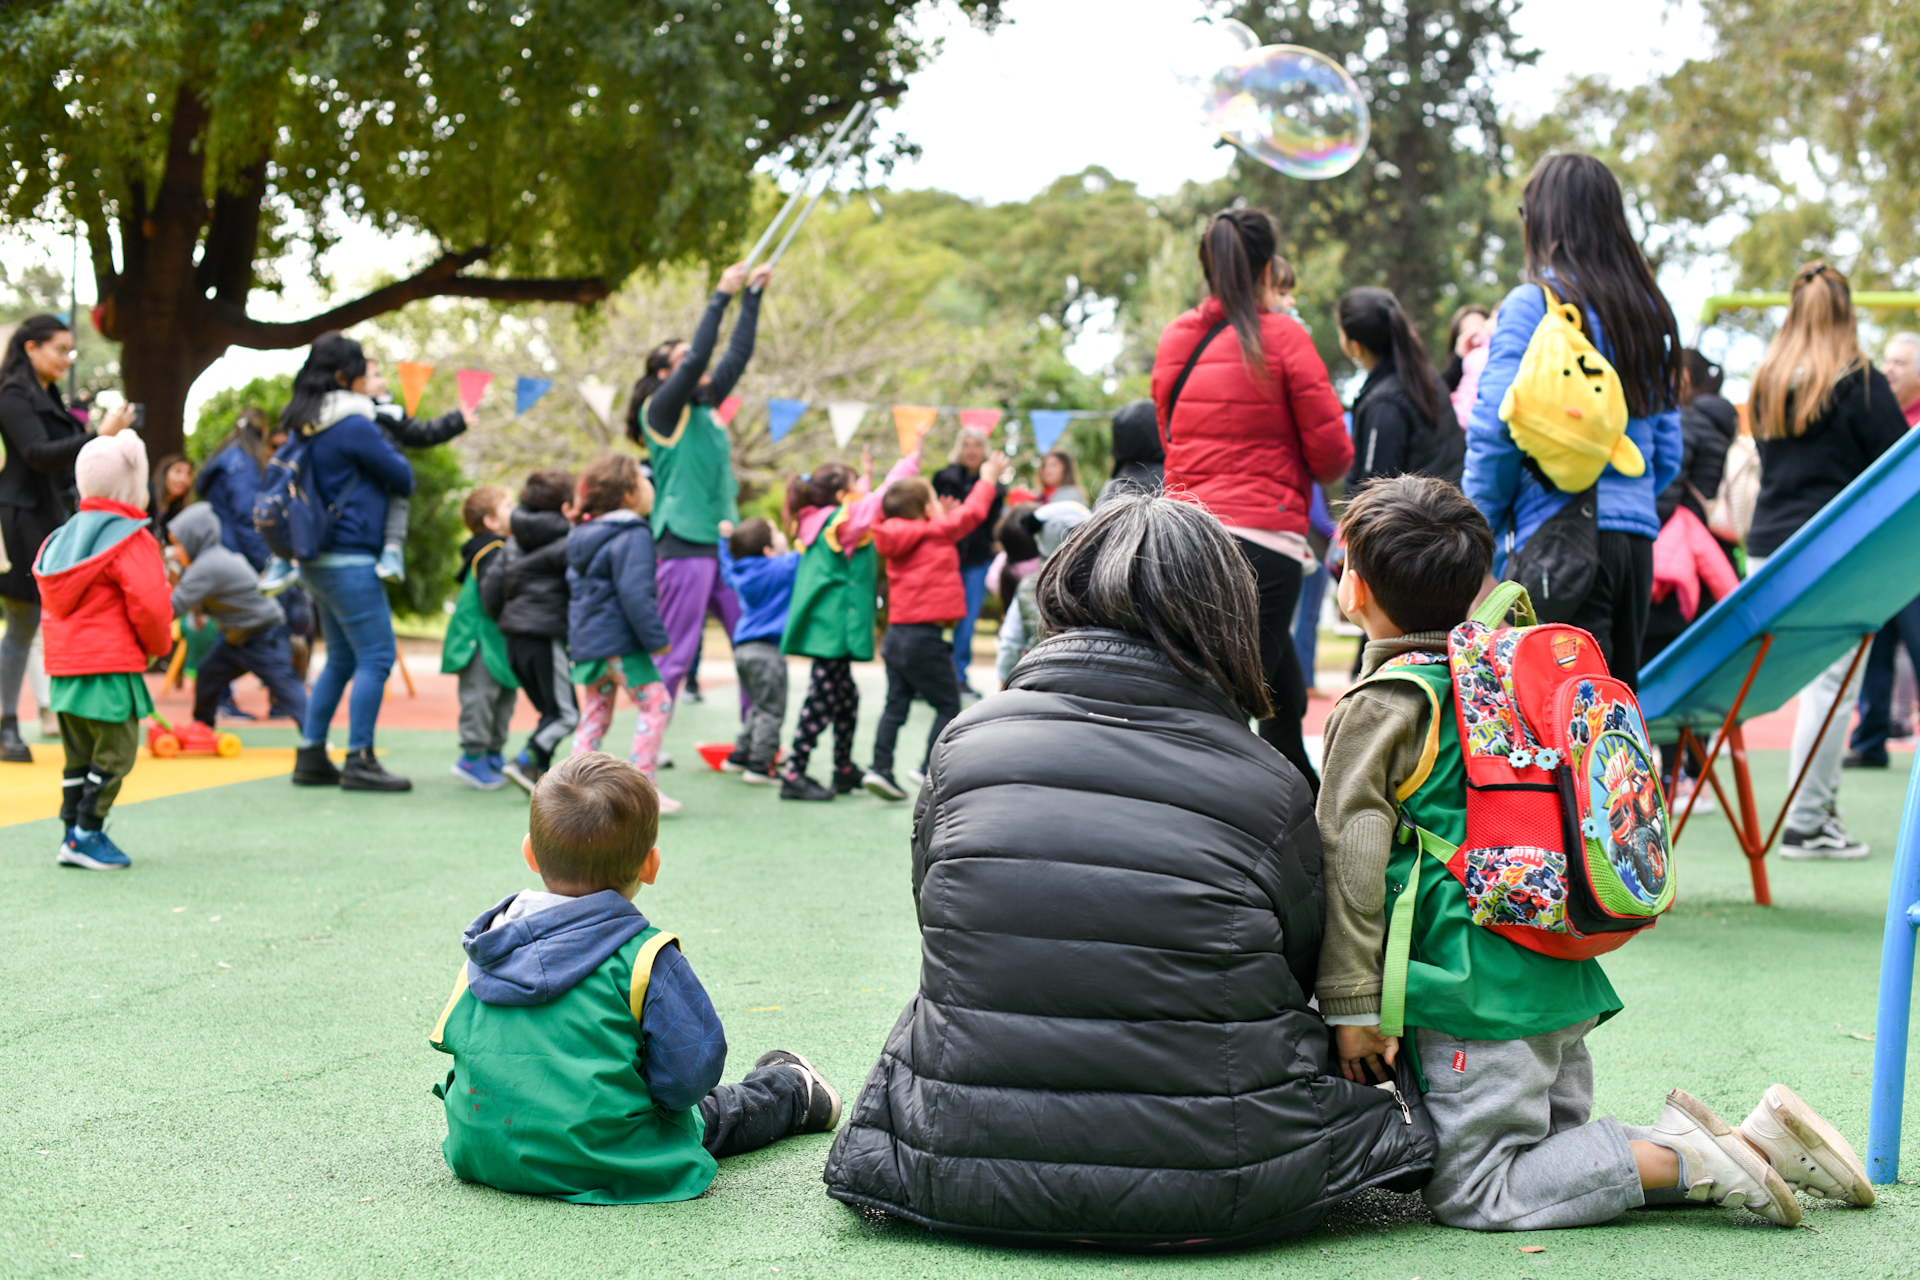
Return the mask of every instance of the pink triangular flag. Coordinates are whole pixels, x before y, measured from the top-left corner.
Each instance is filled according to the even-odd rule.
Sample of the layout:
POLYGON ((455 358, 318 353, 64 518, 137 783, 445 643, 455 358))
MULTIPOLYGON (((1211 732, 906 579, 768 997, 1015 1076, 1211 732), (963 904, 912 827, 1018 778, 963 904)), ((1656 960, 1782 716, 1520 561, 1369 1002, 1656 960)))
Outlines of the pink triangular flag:
POLYGON ((457 393, 460 405, 466 411, 473 412, 478 406, 493 378, 492 373, 471 369, 461 369, 456 372, 457 393))
POLYGON ((963 408, 958 411, 958 416, 963 429, 976 431, 989 438, 1003 416, 1003 410, 992 408, 963 408))
POLYGON ((713 416, 724 426, 730 426, 731 422, 744 402, 739 396, 728 396, 714 409, 713 416))

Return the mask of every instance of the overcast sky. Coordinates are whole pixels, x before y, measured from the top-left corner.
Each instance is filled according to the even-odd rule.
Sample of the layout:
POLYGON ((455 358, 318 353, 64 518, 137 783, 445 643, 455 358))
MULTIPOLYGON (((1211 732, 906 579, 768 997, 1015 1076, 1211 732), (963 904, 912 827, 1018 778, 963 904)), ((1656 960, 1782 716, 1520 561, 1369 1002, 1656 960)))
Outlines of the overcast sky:
MULTIPOLYGON (((922 160, 895 173, 893 185, 940 188, 993 202, 1028 198, 1058 176, 1098 163, 1150 194, 1170 193, 1184 181, 1223 175, 1229 158, 1200 125, 1193 93, 1176 80, 1169 53, 1204 7, 1196 0, 1007 0, 1008 20, 991 37, 973 29, 946 7, 931 14, 923 30, 944 39, 944 50, 882 122, 923 146, 922 160)), ((1528 43, 1542 51, 1538 65, 1502 75, 1497 92, 1509 112, 1532 116, 1551 104, 1559 87, 1580 74, 1601 73, 1623 82, 1644 80, 1706 50, 1697 0, 1610 0, 1600 21, 1591 7, 1562 0, 1522 0, 1516 24, 1528 43)), ((356 294, 375 271, 403 273, 431 252, 419 238, 396 241, 360 229, 348 233, 332 259, 341 288, 356 294)), ((296 368, 303 353, 234 350, 196 382, 189 405, 259 374, 296 368)), ((303 278, 295 278, 283 299, 257 294, 252 309, 266 319, 305 314, 326 302, 303 278)), ((0 238, 0 256, 10 267, 49 252, 64 273, 72 251, 70 242, 0 238)), ((1691 316, 1715 284, 1711 271, 1663 280, 1681 317, 1691 316)), ((79 291, 83 305, 91 301, 91 279, 83 273, 79 291)))

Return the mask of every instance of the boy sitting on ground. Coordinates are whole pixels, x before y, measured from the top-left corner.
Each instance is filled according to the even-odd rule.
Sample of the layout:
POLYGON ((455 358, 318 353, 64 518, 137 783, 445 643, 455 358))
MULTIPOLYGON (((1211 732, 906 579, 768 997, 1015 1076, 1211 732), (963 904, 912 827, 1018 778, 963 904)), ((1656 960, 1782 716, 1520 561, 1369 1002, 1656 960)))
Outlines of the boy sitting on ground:
MULTIPOLYGON (((1654 1127, 1624 1126, 1609 1116, 1590 1121, 1593 1071, 1584 1036, 1623 1007, 1596 960, 1568 961, 1531 951, 1475 923, 1461 881, 1440 873, 1421 877, 1406 984, 1405 1022, 1439 1144, 1434 1175, 1424 1194, 1437 1220, 1477 1230, 1530 1230, 1598 1224, 1643 1204, 1694 1200, 1741 1207, 1789 1227, 1801 1218, 1791 1187, 1865 1206, 1875 1199, 1864 1170, 1838 1132, 1782 1084, 1769 1087, 1745 1123, 1734 1130, 1690 1094, 1674 1089, 1654 1127)), ((1458 846, 1465 838, 1466 788, 1447 653, 1448 632, 1467 618, 1490 565, 1495 540, 1483 517, 1455 486, 1432 478, 1404 475, 1373 483, 1351 502, 1340 524, 1348 554, 1338 602, 1366 633, 1361 684, 1339 702, 1326 723, 1322 790, 1317 803, 1328 887, 1325 931, 1316 993, 1348 1080, 1388 1078, 1401 1045, 1380 1032, 1386 926, 1394 897, 1410 879, 1419 844, 1395 840, 1407 822, 1458 846), (1439 755, 1424 766, 1433 703, 1407 680, 1366 680, 1392 660, 1440 694, 1439 755)))
POLYGON ((639 768, 606 753, 590 753, 561 760, 534 787, 523 857, 545 886, 509 896, 479 915, 461 938, 468 958, 430 1042, 456 1061, 435 1094, 445 1099, 448 1131, 442 1152, 455 1175, 499 1189, 594 1204, 654 1203, 700 1196, 717 1173, 715 1159, 759 1149, 784 1136, 835 1129, 841 1114, 840 1095, 802 1056, 781 1049, 763 1054, 740 1084, 719 1085, 727 1054, 724 1033, 710 1000, 672 936, 652 926, 631 901, 642 884, 654 884, 660 865, 657 792, 639 768))
POLYGON ((251 673, 271 692, 272 714, 289 716, 298 724, 304 724, 309 694, 293 670, 291 636, 281 603, 261 593, 259 576, 245 557, 224 545, 221 523, 210 502, 189 505, 169 522, 167 535, 172 551, 169 576, 173 579, 172 606, 176 618, 204 611, 219 628, 220 638, 200 662, 196 672, 193 716, 203 724, 214 726, 218 707, 239 675, 251 673))

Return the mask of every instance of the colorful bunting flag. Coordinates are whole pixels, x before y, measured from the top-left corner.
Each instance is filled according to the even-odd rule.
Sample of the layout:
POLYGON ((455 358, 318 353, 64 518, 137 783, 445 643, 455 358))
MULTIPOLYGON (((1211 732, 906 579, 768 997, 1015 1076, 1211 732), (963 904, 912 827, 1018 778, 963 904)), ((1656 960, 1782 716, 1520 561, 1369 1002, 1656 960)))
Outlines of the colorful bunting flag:
POLYGON ((1073 412, 1064 410, 1036 410, 1028 410, 1028 416, 1032 424, 1036 448, 1043 454, 1051 450, 1073 416, 1073 412))
POLYGON ((616 387, 596 382, 578 382, 577 387, 579 393, 590 409, 604 426, 611 428, 611 409, 617 393, 616 387))
POLYGON ((776 443, 785 436, 809 407, 809 401, 794 399, 768 398, 769 436, 776 443))
POLYGON ((871 406, 865 402, 853 401, 835 401, 827 404, 832 434, 837 448, 844 449, 857 432, 871 406))
POLYGON ((958 411, 958 416, 963 429, 978 432, 989 438, 1003 416, 1002 410, 993 408, 963 408, 958 411))
POLYGON ((917 452, 920 448, 922 439, 938 415, 938 410, 934 407, 909 405, 893 405, 892 410, 902 456, 917 452))
POLYGON ((523 414, 541 399, 551 388, 553 384, 551 379, 522 376, 517 378, 515 396, 515 416, 523 414))
POLYGON ((743 403, 740 396, 728 396, 713 410, 713 416, 724 426, 729 426, 743 403))
POLYGON ((404 408, 409 417, 414 416, 425 388, 434 371, 434 366, 415 362, 399 361, 396 366, 401 387, 404 408))
POLYGON ((487 372, 471 369, 461 369, 456 372, 457 393, 461 407, 468 412, 475 411, 493 379, 493 375, 487 372))

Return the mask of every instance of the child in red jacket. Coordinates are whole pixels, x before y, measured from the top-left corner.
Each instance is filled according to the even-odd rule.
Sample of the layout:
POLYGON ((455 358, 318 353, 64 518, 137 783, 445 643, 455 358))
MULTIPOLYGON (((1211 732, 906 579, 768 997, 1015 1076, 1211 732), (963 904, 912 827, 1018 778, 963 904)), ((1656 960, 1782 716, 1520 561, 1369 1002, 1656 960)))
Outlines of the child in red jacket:
POLYGON ((889 626, 880 650, 888 675, 888 696, 876 733, 871 766, 862 783, 872 793, 893 801, 907 797, 892 775, 897 736, 916 695, 931 704, 936 714, 926 753, 960 708, 959 683, 945 629, 967 614, 957 544, 987 518, 1008 459, 997 453, 987 459, 965 503, 942 512, 931 485, 919 477, 896 482, 888 489, 882 503, 883 520, 873 528, 873 542, 887 562, 889 626))
POLYGON ((104 833, 105 818, 137 756, 140 718, 153 713, 153 704, 143 677, 151 659, 170 652, 173 614, 169 586, 159 548, 147 525, 148 469, 144 444, 130 430, 87 442, 74 462, 80 511, 43 543, 32 569, 40 591, 46 664, 65 751, 62 816, 65 835, 56 861, 90 870, 126 869, 131 861, 104 833))

